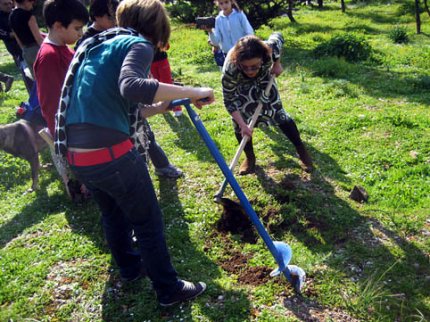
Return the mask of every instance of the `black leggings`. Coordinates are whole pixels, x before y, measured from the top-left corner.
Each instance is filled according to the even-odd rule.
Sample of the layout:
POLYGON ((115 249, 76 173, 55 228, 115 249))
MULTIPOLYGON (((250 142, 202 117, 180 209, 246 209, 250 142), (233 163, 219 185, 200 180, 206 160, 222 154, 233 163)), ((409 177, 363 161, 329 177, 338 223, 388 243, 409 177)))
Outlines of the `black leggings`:
POLYGON ((281 130, 293 144, 296 148, 302 145, 303 145, 303 143, 301 139, 300 134, 296 125, 296 124, 293 119, 289 118, 284 122, 278 125, 281 130))
MULTIPOLYGON (((277 124, 281 130, 283 132, 296 148, 302 146, 303 144, 301 137, 295 122, 292 118, 286 118, 288 119, 282 121, 277 124)), ((235 135, 239 143, 241 142, 242 138, 240 132, 237 132, 236 129, 240 130, 239 126, 235 126, 235 135)), ((253 143, 248 143, 245 147, 245 151, 247 147, 253 143)))

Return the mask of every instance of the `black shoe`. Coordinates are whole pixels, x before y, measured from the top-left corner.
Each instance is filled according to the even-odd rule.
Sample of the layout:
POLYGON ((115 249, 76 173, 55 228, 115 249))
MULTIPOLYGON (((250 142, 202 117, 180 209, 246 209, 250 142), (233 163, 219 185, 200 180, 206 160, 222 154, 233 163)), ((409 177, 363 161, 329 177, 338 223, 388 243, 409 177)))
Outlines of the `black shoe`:
POLYGON ((159 304, 164 307, 172 306, 172 305, 189 300, 190 300, 198 296, 203 293, 206 289, 206 284, 202 282, 194 283, 182 280, 183 285, 181 289, 174 294, 167 300, 159 301, 159 304))
POLYGON ((6 81, 5 84, 5 92, 7 92, 11 89, 13 81, 14 81, 14 78, 12 76, 8 76, 6 81))

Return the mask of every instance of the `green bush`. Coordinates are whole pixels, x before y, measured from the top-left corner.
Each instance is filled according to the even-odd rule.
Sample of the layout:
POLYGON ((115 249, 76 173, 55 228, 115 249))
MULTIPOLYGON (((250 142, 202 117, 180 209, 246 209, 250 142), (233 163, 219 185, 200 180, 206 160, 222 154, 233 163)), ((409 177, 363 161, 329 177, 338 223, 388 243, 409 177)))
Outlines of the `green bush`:
POLYGON ((430 90, 430 76, 428 75, 422 75, 420 76, 419 76, 413 80, 413 85, 415 89, 422 90, 430 90))
POLYGON ((205 10, 198 7, 187 1, 177 1, 172 4, 168 4, 166 7, 169 12, 170 16, 177 19, 181 22, 186 23, 191 23, 195 22, 195 18, 198 16, 203 16, 204 14, 198 12, 205 12, 205 10))
POLYGON ((407 29, 405 27, 397 26, 390 30, 388 37, 395 43, 408 43, 409 41, 409 37, 407 33, 407 29))
POLYGON ((312 65, 313 71, 313 75, 316 76, 324 77, 343 78, 347 76, 350 72, 351 68, 351 64, 347 63, 344 59, 340 59, 335 57, 326 57, 315 61, 312 65))
MULTIPOLYGON (((399 16, 410 15, 414 16, 416 11, 414 1, 409 1, 402 3, 399 7, 397 11, 397 15, 399 16)), ((424 11, 423 7, 421 5, 418 12, 423 13, 424 11)))
POLYGON ((370 45, 363 37, 356 35, 352 33, 345 33, 336 35, 329 40, 318 45, 313 51, 313 55, 317 58, 328 56, 342 57, 346 60, 350 62, 360 61, 367 60, 371 56, 372 50, 370 45))

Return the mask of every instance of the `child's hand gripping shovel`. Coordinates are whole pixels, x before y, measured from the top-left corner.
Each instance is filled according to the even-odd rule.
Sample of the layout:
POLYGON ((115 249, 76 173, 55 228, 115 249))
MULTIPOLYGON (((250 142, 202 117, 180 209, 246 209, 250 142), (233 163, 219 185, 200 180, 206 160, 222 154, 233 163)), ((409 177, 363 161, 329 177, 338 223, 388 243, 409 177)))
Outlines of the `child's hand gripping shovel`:
POLYGON ((293 265, 288 265, 292 256, 292 250, 285 242, 273 242, 252 207, 236 180, 221 154, 205 128, 199 117, 191 107, 189 99, 174 100, 171 104, 176 106, 180 105, 184 105, 186 108, 191 120, 208 148, 213 157, 222 171, 228 182, 239 199, 246 213, 256 228, 259 234, 272 254, 279 267, 270 273, 271 276, 276 276, 282 273, 292 285, 294 288, 295 292, 300 294, 301 289, 304 284, 305 278, 305 274, 304 270, 297 266, 293 265))
MULTIPOLYGON (((229 166, 230 171, 233 171, 236 166, 243 151, 247 143, 250 138, 249 136, 244 136, 234 157, 229 166)), ((263 106, 263 102, 260 100, 250 122, 248 126, 251 130, 254 128, 263 106)), ((214 196, 214 201, 217 203, 222 203, 222 197, 224 193, 227 186, 227 179, 224 179, 223 183, 218 191, 214 196)), ((272 75, 265 89, 264 94, 268 98, 274 81, 274 76, 272 75)))

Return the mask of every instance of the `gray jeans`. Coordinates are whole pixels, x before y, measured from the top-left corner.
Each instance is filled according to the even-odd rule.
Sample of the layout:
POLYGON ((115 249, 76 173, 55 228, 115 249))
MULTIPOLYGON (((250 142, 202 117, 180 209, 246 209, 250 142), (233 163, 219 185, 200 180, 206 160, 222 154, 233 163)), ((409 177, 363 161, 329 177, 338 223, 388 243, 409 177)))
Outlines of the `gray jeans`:
POLYGON ((35 78, 34 77, 33 65, 36 59, 38 51, 40 47, 39 45, 35 44, 34 45, 22 48, 22 54, 23 58, 27 65, 30 71, 34 81, 35 78))

